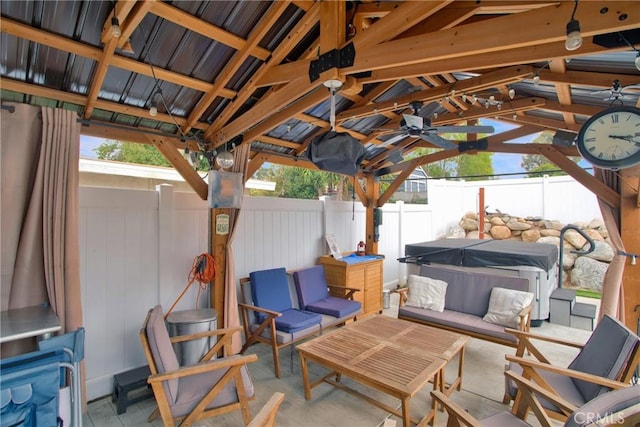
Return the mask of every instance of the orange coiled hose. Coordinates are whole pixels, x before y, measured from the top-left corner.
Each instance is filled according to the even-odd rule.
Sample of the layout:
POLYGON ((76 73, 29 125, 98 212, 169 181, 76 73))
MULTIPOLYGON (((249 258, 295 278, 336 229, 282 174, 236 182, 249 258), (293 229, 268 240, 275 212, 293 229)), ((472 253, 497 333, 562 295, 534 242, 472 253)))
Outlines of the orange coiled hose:
POLYGON ((216 271, 215 266, 215 260, 213 256, 207 253, 203 253, 195 258, 191 269, 188 276, 188 282, 184 289, 168 310, 164 318, 166 319, 189 288, 195 281, 199 282, 199 287, 196 299, 196 308, 198 299, 199 299, 201 290, 205 289, 206 285, 214 279, 216 271))

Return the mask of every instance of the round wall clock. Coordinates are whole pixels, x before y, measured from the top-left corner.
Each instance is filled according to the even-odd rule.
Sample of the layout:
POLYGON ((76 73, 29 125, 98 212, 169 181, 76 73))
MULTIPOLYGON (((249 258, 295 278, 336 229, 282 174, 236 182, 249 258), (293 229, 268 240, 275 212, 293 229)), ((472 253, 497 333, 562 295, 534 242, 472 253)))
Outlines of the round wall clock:
POLYGON ((633 107, 613 107, 604 110, 590 117, 583 125, 577 137, 576 143, 578 151, 583 158, 597 167, 615 170, 632 166, 640 162, 640 109, 633 107))

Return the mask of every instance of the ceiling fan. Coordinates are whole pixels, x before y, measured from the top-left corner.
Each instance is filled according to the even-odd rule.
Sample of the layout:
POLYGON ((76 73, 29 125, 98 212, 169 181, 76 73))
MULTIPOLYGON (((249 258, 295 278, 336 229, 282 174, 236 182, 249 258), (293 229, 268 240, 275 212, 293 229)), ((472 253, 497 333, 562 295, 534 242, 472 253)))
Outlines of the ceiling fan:
POLYGON ((422 101, 413 101, 409 104, 413 111, 413 115, 409 114, 403 114, 403 118, 400 123, 400 130, 392 133, 397 134, 379 146, 386 146, 394 143, 409 136, 418 137, 436 146, 446 150, 459 148, 457 144, 438 135, 442 133, 492 133, 496 131, 493 126, 478 125, 460 126, 431 126, 431 121, 427 118, 423 117, 418 114, 422 106, 422 101))

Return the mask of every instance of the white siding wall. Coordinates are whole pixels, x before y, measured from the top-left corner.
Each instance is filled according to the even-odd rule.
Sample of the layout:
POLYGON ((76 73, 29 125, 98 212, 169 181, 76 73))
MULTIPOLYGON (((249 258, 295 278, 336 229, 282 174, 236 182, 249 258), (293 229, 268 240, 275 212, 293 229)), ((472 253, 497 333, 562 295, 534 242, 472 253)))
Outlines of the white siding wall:
MULTIPOLYGON (((167 309, 188 283, 188 275, 195 257, 207 251, 209 212, 206 203, 193 194, 174 191, 172 186, 162 185, 155 191, 81 187, 80 192, 80 239, 83 310, 87 335, 85 356, 87 372, 87 396, 90 400, 111 393, 114 374, 146 363, 137 334, 148 309, 158 303, 167 309)), ((387 288, 405 280, 407 266, 396 261, 404 254, 404 245, 437 239, 468 210, 476 210, 478 186, 485 186, 489 208, 518 215, 542 215, 564 221, 587 220, 600 216, 594 197, 581 197, 582 186, 562 177, 545 180, 495 181, 466 183, 462 182, 429 181, 429 205, 413 205, 400 202, 383 206, 383 222, 380 228, 379 253, 384 254, 384 281, 387 288)), ((333 234, 342 252, 354 251, 358 242, 365 239, 365 211, 360 203, 312 200, 246 197, 233 244, 237 277, 243 277, 255 270, 277 267, 292 269, 315 264, 318 257, 328 252, 324 239, 324 234, 333 234)), ((197 288, 195 283, 177 306, 177 310, 195 308, 197 288)), ((205 306, 208 299, 206 292, 200 298, 198 307, 205 306)))

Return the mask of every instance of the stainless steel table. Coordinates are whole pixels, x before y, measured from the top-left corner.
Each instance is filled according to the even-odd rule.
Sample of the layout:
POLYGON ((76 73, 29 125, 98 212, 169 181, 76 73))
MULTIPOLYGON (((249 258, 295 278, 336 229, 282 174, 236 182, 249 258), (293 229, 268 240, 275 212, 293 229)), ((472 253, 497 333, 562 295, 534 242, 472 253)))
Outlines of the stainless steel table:
POLYGON ((40 305, 36 306, 9 310, 0 312, 0 343, 36 336, 41 336, 45 338, 51 334, 60 330, 61 326, 59 319, 49 306, 40 305))

